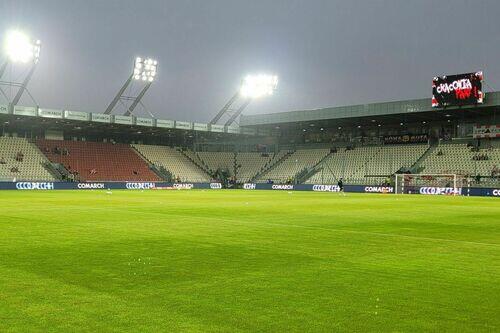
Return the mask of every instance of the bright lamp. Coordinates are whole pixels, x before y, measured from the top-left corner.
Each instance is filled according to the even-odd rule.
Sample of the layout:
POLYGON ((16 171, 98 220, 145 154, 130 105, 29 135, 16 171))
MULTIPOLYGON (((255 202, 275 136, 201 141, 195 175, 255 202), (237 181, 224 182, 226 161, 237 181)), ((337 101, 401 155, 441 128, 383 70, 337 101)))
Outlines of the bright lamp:
POLYGON ((150 58, 144 59, 138 56, 135 60, 133 75, 135 80, 140 80, 149 82, 153 82, 156 76, 157 72, 157 66, 158 62, 150 58))
POLYGON ((240 91, 240 93, 243 97, 252 98, 257 98, 272 95, 276 89, 278 82, 278 77, 275 75, 259 74, 257 75, 249 75, 244 78, 240 91))
POLYGON ((15 62, 26 63, 32 61, 37 64, 40 54, 41 44, 39 40, 35 41, 31 40, 29 36, 22 32, 17 30, 13 30, 8 32, 5 42, 5 51, 10 61, 15 62))

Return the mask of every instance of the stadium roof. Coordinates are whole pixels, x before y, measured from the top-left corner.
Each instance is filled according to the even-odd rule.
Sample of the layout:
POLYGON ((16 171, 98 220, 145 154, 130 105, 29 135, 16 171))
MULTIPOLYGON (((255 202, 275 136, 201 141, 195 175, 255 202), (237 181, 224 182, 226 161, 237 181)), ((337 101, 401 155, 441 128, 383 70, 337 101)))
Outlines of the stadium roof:
POLYGON ((486 94, 485 103, 480 105, 458 107, 436 108, 431 108, 431 98, 389 102, 367 104, 326 108, 318 109, 254 115, 242 115, 240 122, 240 126, 254 126, 273 125, 291 123, 309 122, 331 120, 354 119, 380 117, 384 117, 399 118, 414 115, 421 119, 424 116, 430 119, 455 111, 460 110, 477 116, 477 110, 493 109, 500 108, 500 92, 491 92, 486 94))

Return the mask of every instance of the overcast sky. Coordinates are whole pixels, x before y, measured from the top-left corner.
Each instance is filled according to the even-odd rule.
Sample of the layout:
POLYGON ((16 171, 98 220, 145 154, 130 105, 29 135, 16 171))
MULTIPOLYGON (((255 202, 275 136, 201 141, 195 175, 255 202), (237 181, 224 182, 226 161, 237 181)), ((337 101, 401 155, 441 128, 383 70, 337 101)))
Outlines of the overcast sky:
MULTIPOLYGON (((404 99, 430 97, 433 75, 484 70, 487 83, 495 90, 500 90, 500 0, 349 0, 158 0, 0 0, 0 35, 12 28, 20 28, 42 41, 41 61, 29 87, 40 106, 102 113, 131 71, 135 56, 151 56, 159 60, 159 75, 143 101, 156 117, 201 122, 209 120, 235 92, 243 75, 254 72, 278 73, 280 80, 278 90, 273 97, 253 102, 246 110, 247 114, 275 112, 404 99)), ((10 74, 19 76, 13 69, 10 74)))

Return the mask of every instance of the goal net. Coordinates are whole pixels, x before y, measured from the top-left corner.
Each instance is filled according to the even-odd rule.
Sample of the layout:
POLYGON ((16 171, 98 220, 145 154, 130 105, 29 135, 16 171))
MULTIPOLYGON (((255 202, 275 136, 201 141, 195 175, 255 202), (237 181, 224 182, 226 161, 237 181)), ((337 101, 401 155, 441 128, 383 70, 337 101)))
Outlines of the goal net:
POLYGON ((455 174, 396 174, 395 183, 395 194, 424 194, 447 195, 461 195, 463 187, 468 186, 465 183, 465 177, 455 174))

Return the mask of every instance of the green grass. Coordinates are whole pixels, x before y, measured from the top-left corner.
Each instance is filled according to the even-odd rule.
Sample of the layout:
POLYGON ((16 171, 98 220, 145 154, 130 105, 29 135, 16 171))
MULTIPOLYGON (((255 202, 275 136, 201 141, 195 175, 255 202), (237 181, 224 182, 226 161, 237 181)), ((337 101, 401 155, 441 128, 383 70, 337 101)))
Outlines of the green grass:
POLYGON ((348 194, 345 198, 334 193, 243 191, 115 191, 111 196, 103 191, 64 191, 42 192, 2 191, 0 195, 0 332, 178 332, 332 332, 336 331, 377 332, 500 332, 500 201, 494 198, 406 196, 348 194))

